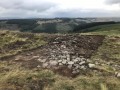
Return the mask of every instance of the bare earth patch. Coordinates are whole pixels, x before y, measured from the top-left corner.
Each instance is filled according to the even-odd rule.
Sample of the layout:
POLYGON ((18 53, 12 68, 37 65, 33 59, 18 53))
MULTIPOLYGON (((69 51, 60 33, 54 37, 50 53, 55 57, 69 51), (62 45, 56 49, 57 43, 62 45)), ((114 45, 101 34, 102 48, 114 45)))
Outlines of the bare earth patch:
POLYGON ((70 77, 74 77, 79 74, 85 74, 84 72, 88 71, 88 73, 91 69, 95 68, 95 65, 91 63, 92 62, 88 59, 92 56, 92 54, 96 52, 99 46, 102 45, 103 39, 104 41, 105 36, 99 35, 84 35, 74 34, 70 35, 68 34, 64 35, 60 34, 62 35, 44 35, 46 42, 48 42, 48 44, 42 46, 34 50, 31 50, 26 52, 22 52, 22 53, 15 56, 12 56, 8 58, 3 59, 1 60, 11 61, 15 63, 19 63, 20 64, 24 67, 29 68, 40 68, 47 69, 45 68, 52 70, 56 73, 62 74, 62 75, 70 77))

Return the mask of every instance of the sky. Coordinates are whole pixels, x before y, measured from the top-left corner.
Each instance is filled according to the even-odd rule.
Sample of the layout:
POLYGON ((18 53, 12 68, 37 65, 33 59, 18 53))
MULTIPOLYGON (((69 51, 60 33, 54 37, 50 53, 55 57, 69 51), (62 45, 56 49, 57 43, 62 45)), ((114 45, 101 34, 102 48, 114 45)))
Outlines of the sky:
POLYGON ((9 18, 47 18, 64 17, 69 17, 73 18, 82 17, 120 17, 120 0, 0 0, 0 19, 9 18))

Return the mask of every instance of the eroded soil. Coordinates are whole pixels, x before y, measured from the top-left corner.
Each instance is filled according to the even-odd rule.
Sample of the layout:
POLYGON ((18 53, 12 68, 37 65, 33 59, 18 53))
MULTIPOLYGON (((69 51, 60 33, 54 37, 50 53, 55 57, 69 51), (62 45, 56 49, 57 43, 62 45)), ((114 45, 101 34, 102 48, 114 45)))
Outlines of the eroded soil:
MULTIPOLYGON (((105 36, 99 35, 84 35, 75 34, 71 35, 46 35, 44 36, 46 41, 49 43, 45 45, 38 48, 34 50, 29 51, 20 53, 20 54, 13 56, 12 56, 8 58, 0 59, 2 60, 9 61, 7 62, 12 61, 14 63, 18 63, 27 68, 45 68, 50 69, 57 73, 67 76, 71 76, 73 77, 80 73, 72 73, 73 71, 74 70, 70 69, 74 67, 69 68, 65 65, 67 64, 59 65, 58 61, 62 60, 63 59, 67 61, 67 60, 71 62, 73 59, 78 58, 82 58, 87 60, 88 59, 95 53, 100 45, 102 45, 103 39, 104 41, 105 36), (53 61, 57 61, 57 63, 49 64, 53 61), (46 65, 42 65, 46 63, 48 65, 44 66, 46 65), (39 60, 43 60, 42 62, 39 60)), ((85 68, 86 70, 88 66, 85 66, 85 68)))

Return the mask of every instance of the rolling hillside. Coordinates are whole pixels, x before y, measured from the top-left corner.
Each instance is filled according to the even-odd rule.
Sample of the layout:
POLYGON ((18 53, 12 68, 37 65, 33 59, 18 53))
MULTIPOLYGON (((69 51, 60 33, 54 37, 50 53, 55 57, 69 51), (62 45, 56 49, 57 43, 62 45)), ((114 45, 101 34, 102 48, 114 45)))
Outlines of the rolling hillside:
POLYGON ((90 30, 95 29, 97 29, 92 32, 84 33, 78 34, 80 33, 72 34, 39 34, 25 33, 13 31, 0 31, 0 66, 0 89, 3 90, 33 90, 87 90, 119 90, 120 88, 120 81, 119 77, 120 69, 120 34, 119 24, 115 24, 117 25, 105 25, 97 27, 89 28, 90 30), (78 67, 77 65, 78 61, 81 65, 80 66, 81 69, 74 69, 78 67), (70 62, 69 59, 69 55, 73 58, 70 62), (66 56, 68 59, 62 59, 66 56), (84 61, 79 61, 78 59, 82 60, 84 61), (68 68, 66 67, 68 64, 68 68), (72 66, 70 65, 73 64, 72 66))

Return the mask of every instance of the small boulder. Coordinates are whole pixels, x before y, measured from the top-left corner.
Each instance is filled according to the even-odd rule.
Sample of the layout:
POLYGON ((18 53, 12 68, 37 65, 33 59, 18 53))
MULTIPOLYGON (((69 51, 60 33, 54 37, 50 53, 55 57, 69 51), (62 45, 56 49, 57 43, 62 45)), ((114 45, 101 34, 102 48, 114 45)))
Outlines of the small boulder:
POLYGON ((45 63, 46 61, 46 59, 38 59, 39 62, 45 63))
POLYGON ((59 62, 59 66, 62 66, 64 64, 60 63, 59 62))
POLYGON ((48 63, 44 63, 42 66, 44 67, 42 68, 47 68, 48 67, 48 63))
POLYGON ((82 65, 86 63, 87 62, 83 61, 78 64, 81 65, 82 65))
POLYGON ((67 62, 68 61, 64 60, 63 59, 62 64, 66 64, 67 62))
POLYGON ((60 63, 64 60, 58 60, 58 63, 60 63))
POLYGON ((37 68, 40 68, 42 66, 38 65, 37 68))
POLYGON ((118 72, 117 77, 120 78, 120 73, 119 74, 118 72))
POLYGON ((36 59, 40 57, 38 56, 33 56, 32 59, 36 59))
POLYGON ((119 72, 115 72, 115 76, 118 78, 120 78, 120 73, 119 72))
POLYGON ((55 66, 59 63, 56 61, 51 61, 49 62, 51 66, 55 66))
POLYGON ((92 64, 90 63, 88 64, 89 68, 95 68, 95 64, 92 64))
POLYGON ((72 74, 76 74, 78 72, 76 71, 72 71, 72 74))
POLYGON ((72 65, 68 65, 68 68, 71 69, 72 69, 72 65))
POLYGON ((85 66, 81 66, 80 69, 85 70, 87 68, 85 66))
POLYGON ((68 62, 69 65, 73 65, 75 63, 71 61, 68 62))

